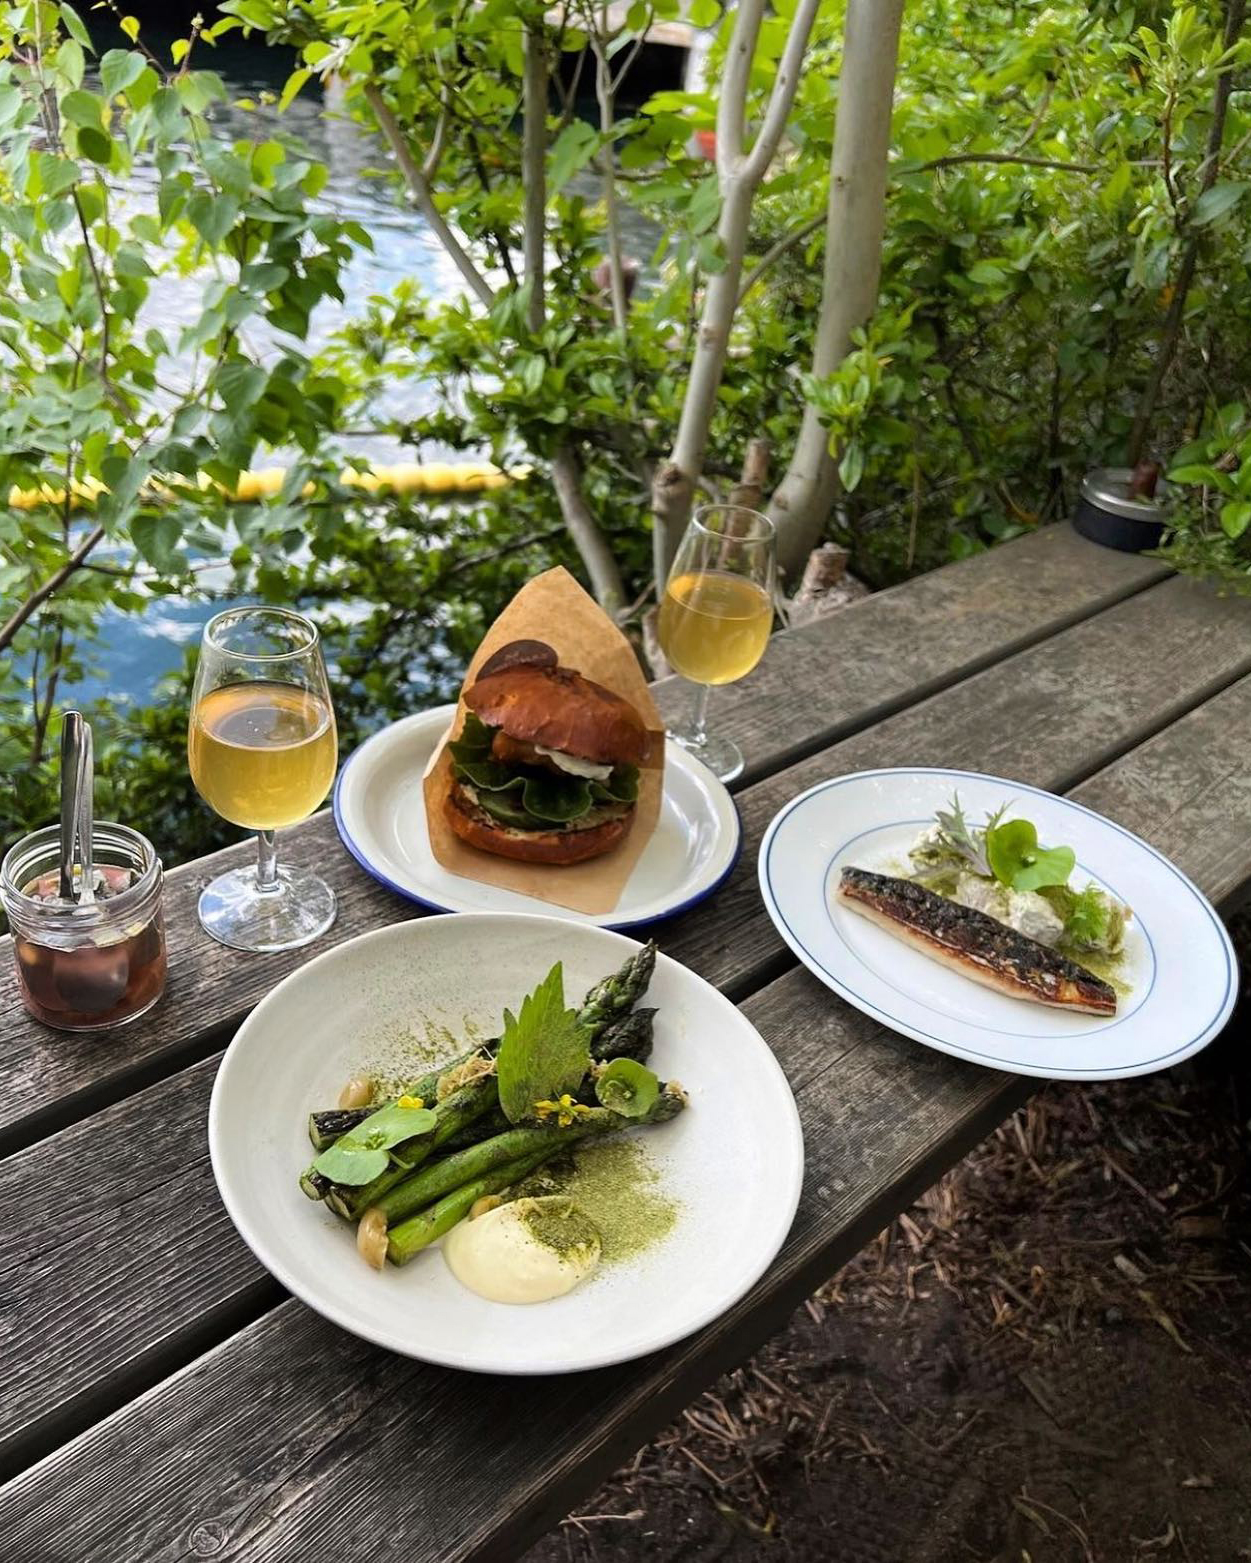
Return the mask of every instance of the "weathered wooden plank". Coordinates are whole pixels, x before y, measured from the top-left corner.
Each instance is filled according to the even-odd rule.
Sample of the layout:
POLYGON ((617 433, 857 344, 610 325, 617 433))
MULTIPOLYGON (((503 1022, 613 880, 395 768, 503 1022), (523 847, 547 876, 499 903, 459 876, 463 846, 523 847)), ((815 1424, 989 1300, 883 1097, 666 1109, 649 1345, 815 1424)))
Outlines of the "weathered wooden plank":
MULTIPOLYGON (((1164 578, 1159 562, 1115 553, 1084 541, 1067 524, 1047 528, 954 566, 949 566, 872 596, 832 617, 775 637, 761 666, 743 682, 713 692, 711 723, 739 743, 748 761, 743 786, 1050 636, 1164 578)), ((655 687, 665 716, 672 720, 690 700, 690 687, 669 679, 655 687)))
POLYGON ((17 1479, 0 1494, 0 1527, 11 1563, 91 1556, 94 1563, 147 1563, 199 1552, 270 1563, 311 1555, 363 1556, 401 1505, 406 1554, 428 1561, 511 1556, 712 1375, 756 1344, 793 1305, 1023 1096, 1023 1084, 915 1049, 829 997, 804 971, 793 972, 745 1006, 779 1050, 796 1088, 810 1154, 803 1206, 774 1275, 710 1331, 643 1364, 544 1381, 479 1378, 411 1364, 354 1341, 291 1301, 17 1479))
POLYGON ((204 1126, 219 1055, 132 1096, 0 1165, 0 1203, 8 1214, 0 1232, 0 1337, 6 1372, 0 1377, 0 1477, 29 1459, 29 1450, 50 1447, 98 1416, 101 1386, 107 1386, 107 1410, 277 1301, 282 1293, 250 1256, 215 1193, 204 1126))
POLYGON ((784 962, 785 950, 759 899, 756 861, 760 840, 771 818, 790 798, 830 776, 890 765, 941 765, 986 771, 1063 792, 1251 671, 1251 602, 1221 597, 1193 580, 1173 579, 1036 646, 745 790, 737 799, 746 839, 739 865, 714 902, 712 918, 701 908, 665 926, 665 950, 720 984, 746 960, 784 962))
MULTIPOLYGON (((187 1357, 204 1336, 203 1319, 231 1319, 256 1306, 262 1274, 236 1238, 214 1192, 202 1129, 215 1058, 13 1158, 0 1173, 1 1201, 16 1217, 0 1241, 0 1274, 5 1274, 6 1356, 14 1363, 0 1417, 0 1451, 15 1460, 48 1447, 60 1430, 85 1425, 95 1408, 117 1405, 134 1384, 187 1357), (140 1124, 155 1122, 165 1129, 138 1192, 130 1185, 131 1150, 140 1124), (79 1209, 63 1207, 63 1194, 90 1151, 94 1175, 79 1209), (173 1223, 196 1234, 194 1248, 171 1252, 168 1233, 173 1223), (65 1301, 62 1252, 74 1253, 75 1288, 65 1301), (125 1274, 116 1271, 116 1253, 125 1245, 129 1261, 125 1274)), ((1251 835, 1243 827, 1251 750, 1251 676, 1093 779, 1073 794, 1098 807, 1116 797, 1113 815, 1144 832, 1225 900, 1251 883, 1251 835)), ((934 1068, 932 1055, 897 1042, 796 971, 745 1003, 801 1091, 853 1045, 901 1047, 917 1067, 934 1068)), ((901 1067, 891 1086, 923 1114, 930 1111, 930 1083, 909 1081, 901 1067)), ((845 1146, 857 1165, 877 1151, 878 1127, 873 1123, 845 1146)), ((971 1121, 957 1114, 949 1124, 952 1145, 967 1143, 971 1121)), ((1043 748, 1060 765, 1066 751, 1043 748)), ((1019 728, 1021 743, 1034 742, 1029 728, 1019 728)), ((992 1110, 979 1095, 975 1113, 992 1110)))
POLYGON ((1185 869, 1217 904, 1228 910, 1240 904, 1251 890, 1245 867, 1251 826, 1251 679, 1243 679, 1195 710, 1134 751, 1132 755, 1091 777, 1073 793, 1080 801, 1142 835, 1185 869))
MULTIPOLYGON (((1095 548, 1064 527, 1057 527, 872 598, 828 621, 775 637, 760 671, 735 690, 718 693, 717 720, 746 746, 758 775, 804 747, 870 720, 959 676, 1148 587, 1162 574, 1156 563, 1095 548)), ((16 1149, 217 1048, 274 983, 320 951, 369 928, 421 914, 418 909, 375 884, 343 851, 326 811, 283 836, 282 852, 289 861, 317 864, 340 896, 340 916, 331 934, 311 948, 282 955, 253 956, 220 948, 199 927, 194 908, 202 885, 223 868, 248 861, 253 849, 246 843, 185 866, 166 878, 171 983, 162 1007, 138 1025, 105 1037, 65 1035, 31 1022, 21 1009, 6 940, 0 940, 0 1153, 16 1149)), ((768 930, 758 960, 753 945, 729 944, 719 901, 717 914, 674 925, 684 960, 737 994, 748 991, 789 959, 768 930)), ((730 921, 743 910, 763 805, 752 810, 754 832, 726 907, 730 921)), ((671 716, 686 697, 678 680, 656 686, 662 705, 671 716)))

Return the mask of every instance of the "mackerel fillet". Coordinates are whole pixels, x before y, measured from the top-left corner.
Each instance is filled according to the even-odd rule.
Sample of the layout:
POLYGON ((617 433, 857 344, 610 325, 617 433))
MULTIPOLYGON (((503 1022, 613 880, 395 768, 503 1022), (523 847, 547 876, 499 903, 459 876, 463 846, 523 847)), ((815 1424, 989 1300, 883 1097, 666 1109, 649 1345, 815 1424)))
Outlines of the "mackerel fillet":
POLYGON ((911 881, 844 866, 836 899, 942 964, 1005 995, 1072 1011, 1108 1016, 1116 1013, 1116 990, 1084 967, 982 912, 958 904, 911 881))

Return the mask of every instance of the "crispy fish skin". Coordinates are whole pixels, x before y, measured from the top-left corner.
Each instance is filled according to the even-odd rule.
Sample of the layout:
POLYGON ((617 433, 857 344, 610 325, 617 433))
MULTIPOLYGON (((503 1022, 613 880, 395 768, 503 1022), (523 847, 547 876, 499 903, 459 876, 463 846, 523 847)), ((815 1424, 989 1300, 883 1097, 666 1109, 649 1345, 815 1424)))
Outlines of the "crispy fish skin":
POLYGON ((843 903, 935 959, 970 978, 1007 995, 1068 1010, 1107 1016, 1117 1012, 1116 990, 1084 967, 982 912, 958 904, 911 881, 844 866, 837 896, 843 903))

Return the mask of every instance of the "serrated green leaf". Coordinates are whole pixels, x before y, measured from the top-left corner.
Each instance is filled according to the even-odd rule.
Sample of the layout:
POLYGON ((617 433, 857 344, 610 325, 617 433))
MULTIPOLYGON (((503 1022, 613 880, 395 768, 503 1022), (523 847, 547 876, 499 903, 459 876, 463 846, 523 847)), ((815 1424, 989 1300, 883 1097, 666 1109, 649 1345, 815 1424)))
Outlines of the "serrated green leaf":
POLYGON ((589 1068, 589 1030, 578 1022, 578 1011, 565 1008, 562 965, 558 962, 534 991, 523 1000, 517 1017, 507 1011, 497 1059, 497 1074, 500 1104, 510 1122, 516 1123, 532 1116, 536 1101, 556 1099, 577 1089, 589 1068))
POLYGON ((106 96, 114 96, 134 84, 148 67, 142 54, 137 51, 118 49, 106 51, 100 62, 101 84, 106 96))
POLYGON ((181 524, 175 515, 168 513, 147 513, 135 517, 131 524, 131 535, 134 545, 145 561, 158 571, 165 574, 174 573, 184 562, 178 548, 182 533, 181 524))

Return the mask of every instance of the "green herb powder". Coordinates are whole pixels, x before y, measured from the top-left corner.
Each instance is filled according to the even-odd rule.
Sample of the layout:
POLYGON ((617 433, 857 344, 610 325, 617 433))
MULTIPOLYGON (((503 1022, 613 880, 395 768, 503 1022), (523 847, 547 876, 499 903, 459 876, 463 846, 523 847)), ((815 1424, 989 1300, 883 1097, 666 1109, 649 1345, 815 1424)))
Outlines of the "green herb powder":
POLYGON ((557 1192, 570 1197, 598 1231, 602 1241, 601 1263, 608 1265, 630 1259, 664 1239, 674 1227, 681 1205, 659 1190, 660 1175, 649 1159, 645 1148, 633 1139, 625 1138, 584 1146, 575 1151, 572 1165, 541 1173, 524 1185, 522 1193, 540 1192, 532 1183, 541 1180, 543 1193, 557 1192))

